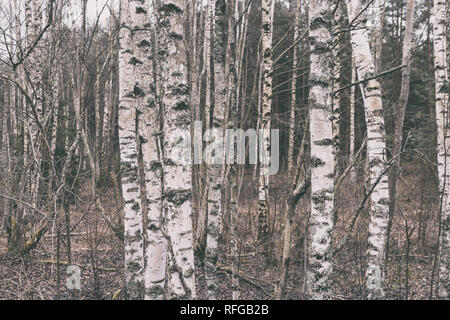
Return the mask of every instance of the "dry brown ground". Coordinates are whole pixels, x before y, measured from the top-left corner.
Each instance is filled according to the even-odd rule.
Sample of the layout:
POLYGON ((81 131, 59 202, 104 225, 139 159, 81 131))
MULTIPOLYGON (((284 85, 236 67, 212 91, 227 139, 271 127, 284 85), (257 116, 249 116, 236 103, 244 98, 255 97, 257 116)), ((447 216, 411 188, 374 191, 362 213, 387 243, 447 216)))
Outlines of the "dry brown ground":
MULTIPOLYGON (((426 182, 420 165, 405 164, 399 186, 399 201, 402 214, 397 214, 394 220, 391 243, 391 252, 387 268, 386 283, 387 299, 404 299, 408 290, 408 299, 428 299, 437 231, 439 199, 426 182), (427 224, 427 233, 424 244, 418 237, 420 221, 425 214, 427 224), (407 252, 406 221, 408 225, 410 248, 407 252), (406 267, 407 262, 409 271, 407 278, 406 267)), ((107 228, 102 220, 98 219, 97 238, 92 237, 98 213, 87 203, 71 207, 72 222, 83 216, 85 221, 74 227, 72 241, 73 263, 80 265, 82 272, 82 289, 78 292, 70 292, 66 287, 66 265, 61 265, 60 299, 111 299, 115 292, 122 288, 124 277, 123 245, 107 228), (95 251, 91 248, 96 243, 95 251)), ((48 262, 55 259, 55 239, 50 230, 28 257, 20 257, 5 250, 5 239, 0 237, 0 299, 57 299, 57 264, 48 262)), ((271 299, 276 268, 274 255, 268 260, 261 245, 256 240, 256 203, 252 198, 254 183, 248 182, 242 188, 239 215, 240 270, 242 276, 240 282, 242 299, 271 299)), ((366 208, 359 218, 348 243, 335 259, 335 299, 361 299, 364 295, 364 276, 368 213, 366 208)), ((304 238, 310 202, 306 197, 298 205, 298 215, 294 223, 295 232, 286 299, 303 299, 304 273, 304 238)), ((335 230, 335 242, 339 241, 345 234, 344 230, 362 195, 362 188, 346 181, 342 186, 337 200, 338 220, 335 230)), ((282 198, 285 186, 283 174, 272 178, 271 227, 273 236, 270 240, 272 252, 275 252, 278 244, 281 225, 273 221, 279 221, 283 210, 282 198)), ((229 256, 224 252, 220 258, 219 276, 220 280, 220 298, 231 299, 231 277, 229 273, 229 256)), ((204 282, 201 265, 197 262, 197 285, 199 298, 205 298, 204 282)), ((103 201, 111 212, 115 210, 114 195, 106 192, 103 201)), ((66 261, 65 246, 61 244, 61 260, 66 261)), ((118 298, 123 298, 121 293, 118 298)))

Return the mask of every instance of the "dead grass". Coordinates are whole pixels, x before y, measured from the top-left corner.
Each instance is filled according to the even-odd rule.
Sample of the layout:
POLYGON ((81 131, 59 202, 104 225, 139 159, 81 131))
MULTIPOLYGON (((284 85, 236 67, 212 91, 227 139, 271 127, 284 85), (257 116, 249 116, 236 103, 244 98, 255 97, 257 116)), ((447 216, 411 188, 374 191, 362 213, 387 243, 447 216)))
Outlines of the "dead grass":
MULTIPOLYGON (((408 290, 408 299, 428 299, 438 225, 438 197, 427 174, 419 164, 407 163, 402 166, 402 177, 399 181, 399 209, 403 214, 397 213, 394 219, 390 244, 390 252, 386 273, 386 293, 388 299, 404 299, 408 290), (406 251, 406 221, 410 235, 410 251, 406 251), (406 264, 407 260, 409 269, 407 285, 406 264)), ((71 208, 73 262, 82 267, 82 290, 71 293, 66 287, 66 265, 61 265, 60 299, 111 299, 114 293, 123 286, 124 275, 123 246, 109 229, 94 206, 86 193, 71 208)), ((285 174, 280 174, 271 178, 270 218, 272 259, 267 259, 262 246, 256 241, 257 225, 257 193, 250 175, 246 176, 241 192, 238 216, 240 252, 240 272, 250 281, 241 278, 241 299, 268 299, 272 296, 276 270, 276 254, 282 227, 280 223, 284 208, 283 199, 287 187, 285 174)), ((55 299, 57 295, 57 281, 56 264, 47 262, 55 259, 56 239, 50 230, 28 257, 22 257, 6 252, 6 238, 0 236, 0 299, 55 299)), ((335 259, 335 299, 360 299, 364 297, 364 277, 367 236, 368 212, 367 207, 360 215, 347 244, 335 259)), ((294 236, 286 299, 304 299, 304 245, 309 208, 309 195, 300 201, 294 221, 294 236)), ((336 243, 345 236, 345 229, 362 196, 362 185, 353 183, 347 178, 343 183, 336 200, 338 218, 335 228, 334 239, 336 243)), ((221 270, 219 298, 231 299, 231 281, 229 273, 221 270)), ((117 202, 112 191, 103 193, 103 202, 109 212, 117 212, 117 202)), ((205 289, 201 263, 197 262, 197 284, 199 298, 205 298, 205 289)), ((231 262, 226 248, 220 256, 220 265, 225 269, 231 262)), ((61 247, 61 260, 67 260, 64 238, 61 247)))

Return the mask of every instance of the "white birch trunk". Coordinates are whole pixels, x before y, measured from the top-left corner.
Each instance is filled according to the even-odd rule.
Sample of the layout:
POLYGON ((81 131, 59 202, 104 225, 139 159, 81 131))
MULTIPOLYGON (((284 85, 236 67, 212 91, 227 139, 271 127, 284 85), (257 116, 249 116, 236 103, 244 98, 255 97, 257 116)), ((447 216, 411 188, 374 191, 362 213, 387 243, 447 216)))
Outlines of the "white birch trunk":
POLYGON ((190 137, 183 134, 183 132, 190 132, 190 123, 189 88, 187 82, 186 56, 184 39, 183 16, 185 8, 184 0, 165 0, 160 2, 158 9, 158 62, 159 86, 158 90, 162 110, 163 122, 163 208, 167 226, 169 257, 168 278, 169 296, 176 299, 183 298, 196 298, 195 285, 193 241, 192 227, 191 178, 190 150, 187 146, 191 144, 190 137))
POLYGON ((330 299, 332 295, 332 264, 330 252, 332 241, 333 222, 334 188, 334 171, 332 115, 332 58, 331 1, 321 0, 311 0, 309 10, 309 36, 311 48, 310 63, 310 88, 309 97, 310 119, 311 163, 311 210, 309 235, 310 239, 309 258, 309 267, 307 275, 307 288, 309 296, 314 300, 330 299))
POLYGON ((119 93, 120 97, 119 114, 119 133, 122 191, 124 207, 125 246, 126 290, 129 299, 142 299, 143 295, 144 284, 143 273, 144 269, 143 242, 143 234, 142 217, 139 198, 140 194, 140 189, 137 159, 136 122, 136 108, 135 71, 134 69, 137 63, 134 50, 134 40, 129 28, 136 22, 132 20, 136 12, 130 4, 129 0, 121 0, 120 4, 121 26, 119 38, 119 93))
MULTIPOLYGON (((212 74, 211 76, 211 42, 212 28, 211 24, 214 7, 214 0, 207 0, 202 7, 202 12, 204 12, 205 17, 204 22, 203 57, 203 68, 202 72, 205 83, 205 101, 204 116, 205 128, 207 129, 211 128, 212 120, 210 117, 212 107, 211 102, 212 74)), ((208 176, 208 163, 200 166, 199 174, 203 176, 199 181, 206 181, 205 185, 200 184, 200 190, 202 191, 195 238, 196 245, 201 251, 204 249, 206 240, 206 232, 208 217, 208 206, 210 187, 208 176)))
POLYGON ((449 299, 450 291, 450 193, 449 189, 450 177, 450 142, 448 138, 448 100, 449 96, 448 91, 448 73, 446 57, 446 33, 445 35, 446 14, 445 1, 441 0, 434 0, 433 17, 434 55, 435 83, 435 103, 436 107, 437 135, 439 187, 442 194, 441 231, 439 249, 440 256, 439 269, 439 298, 449 299))
MULTIPOLYGON (((384 275, 384 256, 389 209, 389 200, 388 179, 385 174, 380 180, 374 189, 371 195, 371 205, 370 212, 371 220, 369 226, 369 245, 367 253, 368 261, 368 265, 366 273, 366 283, 369 299, 376 299, 384 297, 383 287, 384 275)), ((372 79, 361 84, 361 89, 364 99, 368 140, 367 146, 370 180, 372 184, 385 172, 386 164, 386 140, 381 95, 381 89, 378 79, 372 79)), ((351 31, 351 39, 357 71, 358 79, 363 80, 375 74, 375 68, 374 61, 369 46, 369 37, 367 28, 364 28, 363 18, 361 15, 355 20, 362 25, 362 27, 351 31)), ((362 8, 360 0, 347 0, 347 6, 350 21, 353 21, 362 8)))
MULTIPOLYGON (((341 61, 340 52, 341 45, 336 41, 333 48, 333 86, 332 88, 334 93, 332 97, 332 111, 333 133, 333 147, 334 157, 335 175, 339 175, 339 151, 340 137, 339 133, 340 125, 340 99, 341 95, 340 91, 335 91, 340 88, 341 65, 341 61)), ((334 16, 332 28, 332 34, 335 39, 339 39, 340 26, 341 20, 341 8, 339 3, 334 16)))
MULTIPOLYGON (((349 132, 349 162, 353 161, 355 149, 355 102, 356 86, 352 84, 350 91, 350 109, 349 132)), ((356 80, 356 69, 355 69, 353 53, 352 52, 351 73, 351 83, 354 83, 356 80)), ((356 175, 356 170, 354 165, 350 170, 350 178, 352 182, 357 182, 355 181, 356 175)))
POLYGON ((381 58, 382 50, 382 32, 384 21, 384 6, 385 0, 374 0, 368 9, 368 13, 367 26, 370 31, 372 49, 374 60, 375 65, 375 69, 377 73, 381 72, 381 68, 382 56, 381 58))
POLYGON ((301 0, 296 0, 296 7, 295 20, 294 24, 295 26, 294 37, 293 60, 292 72, 291 95, 289 127, 288 157, 288 169, 289 177, 292 177, 294 168, 294 161, 295 121, 296 102, 297 73, 296 71, 298 63, 298 53, 300 45, 298 42, 300 34, 300 27, 301 4, 301 0))
MULTIPOLYGON (((113 105, 113 99, 114 93, 113 86, 114 88, 113 79, 113 71, 112 67, 106 86, 105 84, 105 100, 103 114, 103 121, 102 126, 103 138, 102 151, 103 159, 107 158, 108 147, 110 144, 110 136, 111 112, 113 105)), ((102 161, 102 165, 106 165, 107 162, 102 161)), ((114 63, 111 63, 111 67, 112 65, 114 63)))
MULTIPOLYGON (((237 117, 237 63, 236 59, 237 55, 236 45, 237 37, 237 28, 234 28, 236 21, 235 17, 236 15, 235 9, 237 0, 233 0, 227 3, 230 6, 227 25, 228 29, 227 61, 225 73, 227 77, 228 86, 227 95, 227 107, 230 115, 226 116, 227 127, 231 129, 236 129, 237 117)), ((236 275, 238 271, 238 258, 237 251, 238 247, 237 238, 237 208, 238 204, 237 193, 237 171, 236 164, 232 163, 231 165, 227 165, 227 172, 228 176, 226 181, 230 186, 230 197, 228 209, 230 214, 230 237, 231 271, 232 300, 238 300, 240 295, 239 280, 236 275)))
POLYGON ((403 136, 403 126, 410 88, 410 67, 412 38, 413 34, 414 10, 414 0, 408 0, 406 6, 406 19, 404 36, 403 40, 402 61, 402 65, 405 66, 402 70, 401 88, 394 123, 394 144, 392 153, 395 158, 394 161, 394 166, 390 172, 389 182, 390 184, 390 218, 387 233, 387 239, 386 260, 388 257, 389 243, 393 217, 395 213, 396 209, 397 183, 397 173, 400 169, 400 165, 403 136))
POLYGON ((54 96, 52 114, 52 124, 51 147, 51 157, 53 158, 55 154, 57 138, 58 127, 59 119, 58 120, 59 114, 59 110, 60 96, 61 92, 60 90, 61 86, 60 85, 61 81, 60 77, 61 73, 59 71, 59 64, 55 69, 56 74, 55 76, 55 80, 53 84, 53 92, 54 96))
MULTIPOLYGON (((97 179, 100 175, 100 167, 102 132, 103 127, 102 125, 100 108, 101 100, 100 98, 102 90, 100 82, 101 80, 101 70, 99 60, 99 55, 97 58, 95 64, 95 74, 94 93, 95 97, 94 102, 95 124, 95 136, 93 152, 94 151, 95 168, 91 168, 97 179)), ((96 48, 95 53, 97 56, 99 51, 98 47, 100 46, 98 32, 97 33, 95 41, 98 42, 95 44, 96 48)))
POLYGON ((268 227, 268 196, 269 176, 267 171, 270 161, 270 143, 272 84, 272 75, 271 75, 273 63, 272 56, 273 19, 275 2, 274 0, 262 0, 262 43, 261 47, 263 60, 262 67, 262 99, 260 116, 261 120, 259 129, 263 131, 263 150, 260 151, 260 159, 265 161, 265 165, 261 160, 260 164, 260 173, 258 205, 259 209, 259 235, 264 245, 267 245, 268 227))
POLYGON ((152 48, 153 44, 152 33, 150 29, 150 0, 136 0, 131 3, 131 12, 136 12, 133 24, 135 29, 133 39, 135 44, 134 51, 136 59, 134 70, 135 83, 134 88, 138 118, 139 143, 142 150, 143 162, 145 175, 146 197, 146 214, 146 226, 144 226, 145 237, 144 254, 145 267, 144 272, 145 300, 162 300, 165 296, 167 250, 167 242, 164 236, 164 229, 162 211, 161 158, 160 133, 159 111, 155 99, 155 85, 152 60, 153 54, 152 48))
MULTIPOLYGON (((115 0, 110 0, 110 9, 109 30, 111 38, 110 41, 110 51, 111 57, 109 61, 109 75, 108 84, 105 91, 105 99, 103 119, 103 126, 102 130, 103 134, 103 144, 102 153, 105 160, 109 156, 111 132, 111 127, 113 122, 112 119, 115 100, 114 85, 116 78, 116 68, 114 67, 117 60, 117 52, 118 54, 117 45, 117 35, 115 29, 116 25, 114 17, 115 0)), ((104 164, 106 165, 106 161, 104 164)))
MULTIPOLYGON (((29 149, 29 154, 25 155, 32 164, 28 169, 29 171, 30 191, 31 204, 36 207, 39 187, 39 170, 41 161, 39 144, 38 139, 38 128, 37 121, 40 121, 42 110, 42 84, 39 54, 39 49, 35 48, 26 61, 25 66, 29 75, 29 86, 31 93, 33 105, 27 120, 29 129, 29 142, 35 145, 29 149)), ((41 14, 38 0, 25 1, 25 15, 26 29, 27 47, 31 46, 40 32, 41 26, 41 14)))
MULTIPOLYGON (((220 226, 220 220, 222 216, 221 197, 222 193, 223 173, 223 163, 221 164, 215 164, 209 167, 208 217, 206 247, 204 263, 207 286, 208 299, 213 300, 217 299, 218 280, 216 268, 218 256, 218 242, 220 226)), ((213 6, 214 18, 214 40, 212 49, 214 74, 214 99, 215 101, 211 123, 214 128, 224 129, 224 116, 226 108, 225 64, 225 18, 226 2, 223 0, 219 0, 215 2, 211 1, 213 6)))

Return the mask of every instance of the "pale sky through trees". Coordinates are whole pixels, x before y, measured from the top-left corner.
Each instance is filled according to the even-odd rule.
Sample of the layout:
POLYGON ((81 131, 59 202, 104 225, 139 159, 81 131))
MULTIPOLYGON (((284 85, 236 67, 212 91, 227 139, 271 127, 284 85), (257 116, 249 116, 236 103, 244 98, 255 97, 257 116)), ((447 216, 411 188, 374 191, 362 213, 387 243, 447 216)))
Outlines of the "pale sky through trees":
MULTIPOLYGON (((96 19, 97 13, 100 13, 103 7, 107 1, 112 1, 110 0, 88 0, 87 4, 87 8, 88 16, 89 21, 94 21, 92 20, 96 19)), ((102 13, 101 20, 102 24, 106 22, 109 15, 109 9, 108 11, 106 7, 105 9, 102 13)), ((115 1, 115 5, 117 10, 118 10, 118 1, 115 1)), ((80 7, 80 5, 77 6, 80 7)))
MULTIPOLYGON (((114 2, 115 11, 118 13, 119 9, 119 0, 87 0, 87 14, 88 24, 91 25, 95 23, 97 15, 101 12, 101 17, 99 21, 101 27, 106 27, 109 20, 109 9, 106 7, 101 11, 107 2, 114 2)), ((0 34, 4 34, 9 35, 11 31, 9 26, 14 23, 10 21, 10 11, 14 9, 13 0, 0 0, 0 34)), ((81 10, 82 0, 71 0, 74 8, 73 13, 76 25, 79 25, 81 21, 81 10)), ((21 9, 20 14, 20 20, 24 32, 25 28, 24 0, 18 0, 18 5, 21 9)), ((7 55, 4 44, 4 38, 0 42, 0 57, 7 55)), ((67 19, 69 13, 67 11, 67 6, 65 6, 65 23, 70 23, 67 19)), ((45 19, 45 13, 43 18, 45 19)))
MULTIPOLYGON (((101 12, 102 9, 105 3, 112 0, 87 0, 87 9, 88 21, 92 22, 96 19, 97 13, 101 12)), ((12 6, 12 0, 0 0, 0 16, 3 18, 0 18, 0 25, 6 22, 5 19, 8 15, 10 5, 12 6)), ((74 5, 74 16, 79 17, 81 13, 81 8, 82 0, 71 0, 74 5)), ((104 24, 107 20, 109 16, 109 9, 105 8, 102 13, 101 19, 101 23, 104 24)), ((119 0, 114 1, 116 12, 119 8, 119 0)), ((24 14, 23 9, 21 11, 21 17, 24 14)), ((20 3, 23 5, 23 0, 19 0, 20 3)), ((21 20, 24 20, 23 16, 21 20)))
MULTIPOLYGON (((101 12, 103 7, 108 1, 111 2, 111 0, 87 0, 87 12, 88 22, 91 23, 95 22, 97 15, 101 12)), ((76 10, 75 8, 74 16, 78 18, 77 22, 79 22, 79 18, 81 14, 81 2, 83 1, 79 0, 74 1, 76 10)), ((106 7, 101 14, 100 24, 103 25, 108 21, 109 15, 109 11, 106 7)), ((119 1, 115 1, 115 8, 117 12, 119 9, 119 1)), ((1 0, 4 1, 6 0, 1 0)))

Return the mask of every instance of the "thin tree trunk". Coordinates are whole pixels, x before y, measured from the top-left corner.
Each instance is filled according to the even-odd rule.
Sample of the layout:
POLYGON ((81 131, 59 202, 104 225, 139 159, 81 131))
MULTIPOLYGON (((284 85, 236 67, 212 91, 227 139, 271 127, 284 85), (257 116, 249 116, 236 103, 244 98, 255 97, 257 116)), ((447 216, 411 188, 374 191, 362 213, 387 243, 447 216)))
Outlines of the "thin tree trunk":
MULTIPOLYGON (((29 170, 30 192, 31 204, 35 207, 37 206, 40 177, 39 173, 41 162, 40 144, 38 138, 38 126, 37 121, 41 121, 42 111, 42 77, 40 63, 40 57, 38 48, 35 48, 28 58, 28 61, 26 67, 29 73, 29 80, 32 91, 33 102, 31 106, 31 110, 33 117, 28 118, 29 133, 30 143, 34 144, 33 148, 30 148, 28 157, 29 157, 32 164, 28 169, 29 170)), ((41 28, 41 9, 37 0, 33 0, 30 7, 28 0, 25 4, 25 15, 27 30, 27 45, 31 45, 39 33, 41 28)))
MULTIPOLYGON (((367 253, 368 261, 368 265, 366 273, 366 283, 369 299, 376 299, 384 297, 383 283, 384 281, 384 255, 386 240, 386 233, 388 221, 389 203, 388 178, 383 176, 374 189, 371 195, 370 221, 369 228, 369 245, 367 253)), ((361 85, 362 93, 364 100, 368 137, 367 148, 370 178, 372 185, 386 169, 386 138, 383 114, 380 85, 378 79, 373 79, 363 82, 361 85)), ((361 16, 357 17, 362 7, 360 0, 347 0, 347 7, 350 21, 361 23, 361 27, 351 31, 351 38, 358 78, 361 80, 368 78, 376 72, 373 58, 369 46, 369 40, 368 31, 361 16)))
MULTIPOLYGON (((237 99, 237 49, 237 28, 234 27, 236 22, 236 9, 238 0, 232 0, 227 8, 228 18, 228 36, 227 57, 228 55, 226 74, 228 83, 227 98, 227 110, 229 113, 226 122, 230 124, 233 130, 237 129, 238 112, 237 99)), ((231 258, 231 287, 233 300, 238 300, 240 295, 239 280, 237 275, 239 266, 238 247, 238 236, 237 215, 238 209, 237 182, 238 177, 237 170, 237 166, 235 162, 228 166, 227 171, 228 176, 226 182, 230 184, 229 193, 230 198, 228 208, 230 216, 230 240, 229 242, 231 258)))
MULTIPOLYGON (((202 72, 205 83, 205 107, 204 112, 205 128, 207 129, 211 128, 212 122, 210 118, 212 110, 211 98, 212 82, 213 84, 211 69, 211 50, 212 28, 211 24, 214 10, 214 0, 208 0, 202 9, 205 13, 204 25, 203 62, 203 72, 202 72)), ((210 183, 208 180, 208 164, 203 163, 200 167, 201 167, 200 173, 202 177, 201 180, 203 183, 201 190, 203 189, 197 222, 195 241, 195 248, 203 253, 206 245, 206 233, 208 217, 208 204, 209 192, 211 192, 210 183)))
POLYGON ((445 1, 441 0, 434 0, 433 16, 434 56, 435 84, 435 101, 436 105, 437 137, 439 188, 442 193, 441 232, 439 242, 439 297, 445 299, 449 297, 450 292, 450 190, 450 142, 448 138, 448 103, 449 99, 448 88, 448 80, 446 54, 446 33, 445 35, 446 14, 445 1))
POLYGON ((310 91, 309 96, 311 156, 311 212, 309 232, 310 241, 309 258, 309 266, 307 276, 307 288, 309 296, 314 300, 330 299, 332 295, 332 264, 330 252, 332 243, 334 195, 334 164, 333 147, 332 112, 332 32, 331 28, 332 20, 331 1, 319 0, 310 0, 309 38, 311 46, 310 63, 310 91))
POLYGON ((396 209, 397 183, 397 174, 400 169, 400 155, 403 138, 403 125, 409 94, 410 85, 411 45, 413 31, 414 13, 414 0, 407 0, 406 17, 406 23, 403 42, 402 65, 406 66, 402 70, 401 90, 398 102, 394 128, 394 138, 393 155, 395 158, 393 167, 391 169, 389 179, 390 202, 389 213, 389 220, 386 239, 386 259, 388 258, 390 237, 392 222, 396 209))
MULTIPOLYGON (((223 209, 221 205, 221 201, 224 165, 223 163, 210 166, 209 181, 210 189, 208 193, 208 220, 206 246, 204 263, 205 265, 205 274, 207 285, 208 299, 212 300, 217 299, 218 281, 216 270, 218 255, 218 241, 220 226, 220 220, 222 216, 223 209)), ((212 50, 213 57, 214 83, 214 97, 215 103, 211 121, 212 127, 215 128, 224 129, 224 116, 226 108, 226 94, 225 77, 225 47, 226 43, 225 32, 226 19, 225 21, 226 1, 222 0, 217 0, 214 4, 214 38, 212 50)))
POLYGON ((290 254, 292 242, 292 238, 293 230, 292 231, 293 220, 295 216, 295 209, 298 202, 305 194, 309 187, 310 183, 310 177, 305 177, 302 183, 298 181, 303 164, 304 165, 306 149, 308 144, 309 126, 310 122, 308 120, 305 125, 303 134, 302 141, 294 170, 292 179, 293 181, 289 195, 287 197, 285 205, 286 205, 284 217, 284 227, 282 235, 281 250, 281 257, 278 262, 277 271, 277 280, 276 280, 274 293, 275 299, 279 300, 283 298, 285 292, 290 260, 290 254))
MULTIPOLYGON (((350 90, 350 111, 349 132, 349 162, 353 161, 355 150, 355 102, 356 86, 353 85, 350 90)), ((351 83, 354 83, 356 80, 356 69, 354 63, 354 58, 352 52, 351 67, 351 83)), ((351 182, 356 182, 356 166, 352 166, 350 170, 350 178, 351 182)))
MULTIPOLYGON (((339 164, 340 128, 340 101, 341 95, 340 91, 335 91, 341 87, 341 56, 340 49, 341 47, 339 41, 334 41, 333 46, 333 68, 332 72, 333 76, 333 92, 337 92, 332 95, 332 112, 333 134, 334 167, 335 177, 340 175, 340 171, 339 164)), ((339 37, 341 20, 341 10, 340 3, 337 3, 337 7, 335 13, 332 23, 333 23, 332 30, 332 34, 335 39, 340 39, 339 37)))
POLYGON ((263 133, 259 135, 264 139, 261 145, 263 150, 260 150, 260 174, 258 204, 259 211, 258 215, 259 219, 259 237, 265 247, 267 258, 269 254, 268 249, 269 210, 268 205, 269 183, 269 175, 267 171, 270 163, 270 135, 271 121, 272 81, 272 75, 271 75, 273 63, 272 56, 273 21, 275 2, 274 0, 262 0, 262 24, 261 28, 262 36, 262 45, 261 47, 263 59, 262 68, 262 98, 260 118, 261 120, 259 129, 263 133))
MULTIPOLYGON (((382 60, 382 40, 384 24, 384 14, 385 10, 384 6, 385 0, 373 0, 368 10, 368 21, 367 25, 369 30, 371 31, 370 34, 372 50, 375 64, 375 69, 377 73, 381 72, 382 60)), ((365 13, 361 14, 365 16, 365 13)))
POLYGON ((143 232, 142 217, 139 198, 140 196, 140 189, 137 158, 138 153, 136 139, 137 130, 136 125, 136 103, 135 98, 138 93, 135 89, 134 69, 138 59, 132 54, 135 47, 133 36, 129 28, 135 23, 134 19, 136 11, 127 0, 120 0, 121 10, 120 14, 121 24, 119 43, 120 44, 119 59, 119 78, 120 96, 119 119, 119 130, 121 173, 122 192, 124 203, 125 251, 126 285, 127 296, 131 299, 143 299, 144 284, 143 273, 144 269, 143 242, 143 232))
MULTIPOLYGON (((294 158, 295 124, 295 116, 296 106, 297 98, 296 100, 297 78, 297 73, 296 71, 298 63, 298 53, 300 44, 295 44, 293 50, 293 65, 292 67, 293 71, 292 75, 291 92, 290 114, 289 123, 289 133, 288 156, 288 169, 289 177, 292 177, 294 166, 294 158)), ((294 27, 295 28, 294 35, 294 43, 297 43, 299 40, 300 32, 301 0, 296 0, 296 9, 294 27)))

